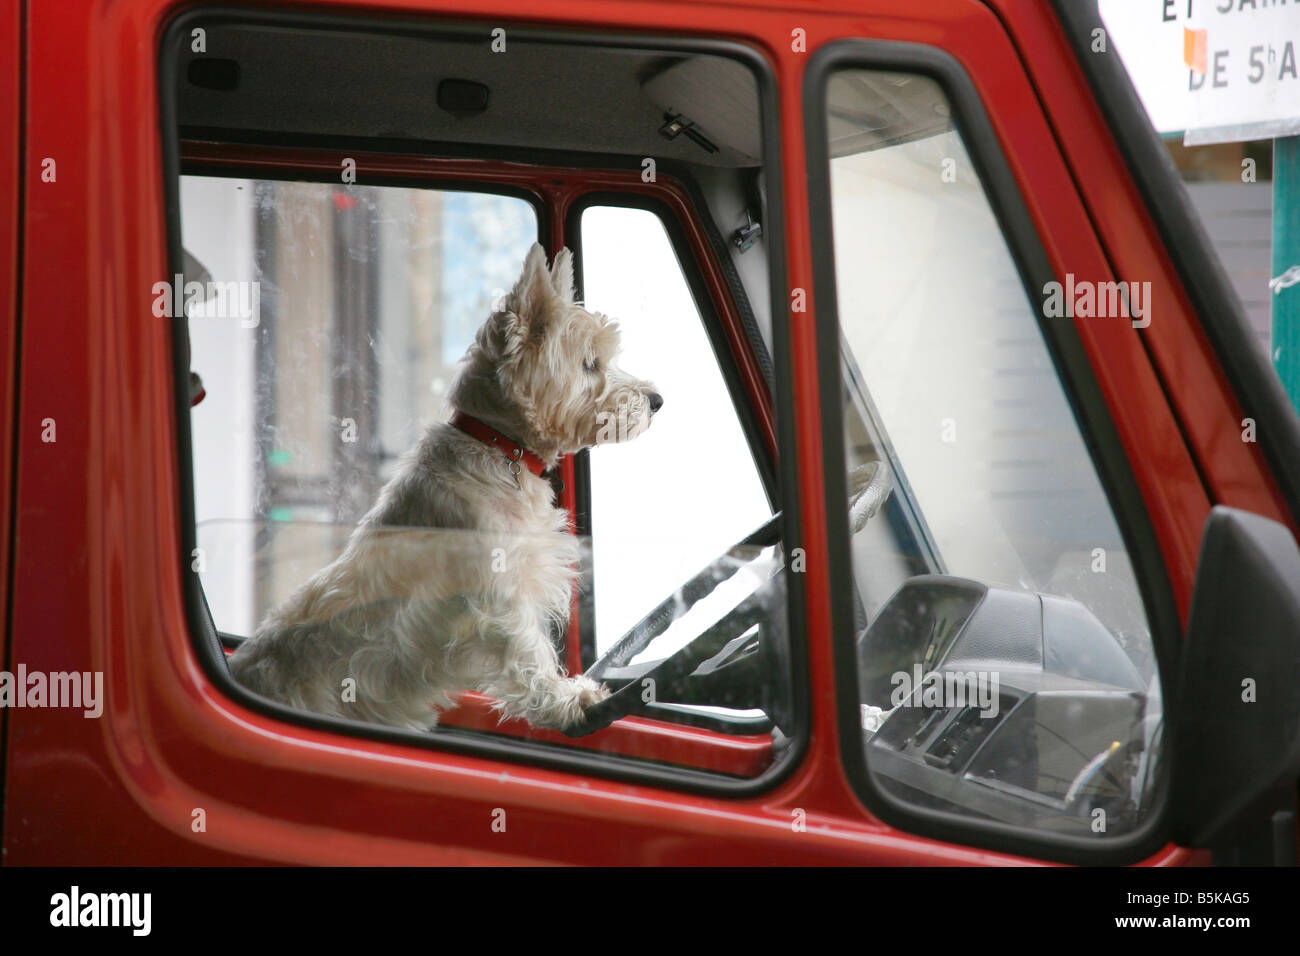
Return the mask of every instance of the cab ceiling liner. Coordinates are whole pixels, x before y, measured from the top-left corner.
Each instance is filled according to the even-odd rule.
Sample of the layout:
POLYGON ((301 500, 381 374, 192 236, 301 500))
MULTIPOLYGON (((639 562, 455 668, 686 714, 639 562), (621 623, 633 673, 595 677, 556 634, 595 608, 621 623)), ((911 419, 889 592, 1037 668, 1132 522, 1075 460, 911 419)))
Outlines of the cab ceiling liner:
POLYGON ((505 52, 493 52, 490 32, 479 36, 410 36, 339 29, 299 28, 219 22, 207 27, 206 53, 184 52, 177 108, 183 136, 206 130, 496 146, 652 157, 726 167, 758 165, 759 105, 755 81, 743 66, 723 57, 582 46, 530 39, 525 32, 507 33, 505 52), (487 90, 486 107, 477 113, 444 110, 438 106, 438 87, 449 79, 465 85, 479 84, 487 90), (658 132, 665 120, 665 100, 675 103, 719 149, 709 153, 688 137, 668 140, 658 132), (208 74, 194 62, 210 58, 225 60, 224 73, 237 72, 237 85, 195 82, 208 74))
POLYGON ((828 78, 826 111, 831 158, 845 156, 931 137, 951 130, 953 125, 947 101, 940 86, 925 76, 874 70, 844 70, 828 78))
POLYGON ((711 142, 735 153, 742 165, 759 165, 761 161, 761 141, 758 90, 754 76, 739 63, 719 57, 697 56, 678 60, 644 81, 645 95, 666 114, 681 116, 694 123, 711 142))

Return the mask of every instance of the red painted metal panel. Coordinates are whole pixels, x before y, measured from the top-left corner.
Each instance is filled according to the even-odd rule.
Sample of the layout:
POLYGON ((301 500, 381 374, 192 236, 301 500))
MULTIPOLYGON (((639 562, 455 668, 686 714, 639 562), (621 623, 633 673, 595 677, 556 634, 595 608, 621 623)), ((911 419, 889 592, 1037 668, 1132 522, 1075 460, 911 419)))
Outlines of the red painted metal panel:
MULTIPOLYGON (((0 167, 14 171, 11 175, 0 177, 0 620, 6 620, 9 606, 10 528, 13 463, 13 432, 16 422, 16 346, 19 330, 19 228, 22 190, 28 183, 26 160, 21 151, 23 115, 21 97, 22 55, 21 6, 13 3, 0 12, 0 145, 0 167)), ((0 666, 7 667, 8 635, 6 631, 0 650, 0 666)), ((40 168, 34 165, 34 179, 39 181, 40 168)), ((0 714, 0 727, 5 718, 0 714)))
POLYGON ((582 738, 569 739, 557 731, 533 728, 519 719, 502 721, 492 708, 492 699, 476 692, 465 692, 459 696, 457 707, 442 713, 439 725, 497 733, 516 738, 534 740, 611 754, 628 755, 699 769, 752 778, 768 768, 773 760, 772 740, 768 734, 735 736, 638 717, 623 718, 608 728, 582 738))
POLYGON ((1242 441, 1242 420, 1249 412, 1241 409, 1198 322, 1192 306, 1109 129, 1096 104, 1065 37, 1046 6, 1029 0, 995 0, 995 5, 1018 43, 1055 135, 1066 154, 1078 188, 1088 203, 1089 213, 1110 258, 1120 265, 1126 279, 1152 282, 1155 310, 1151 324, 1143 333, 1215 502, 1269 516, 1300 531, 1286 506, 1257 444, 1242 441))

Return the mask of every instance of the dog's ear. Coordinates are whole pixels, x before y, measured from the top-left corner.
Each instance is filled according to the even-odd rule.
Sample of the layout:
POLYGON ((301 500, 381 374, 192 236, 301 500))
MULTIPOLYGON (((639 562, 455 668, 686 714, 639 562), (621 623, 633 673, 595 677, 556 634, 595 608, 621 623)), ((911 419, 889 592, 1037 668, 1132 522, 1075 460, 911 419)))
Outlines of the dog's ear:
POLYGON ((573 260, 571 251, 566 246, 557 255, 551 269, 551 279, 555 292, 567 303, 573 303, 575 293, 573 260))
POLYGON ((520 277, 505 302, 505 310, 513 314, 524 333, 538 320, 545 317, 554 295, 552 280, 547 268, 545 251, 540 244, 534 243, 526 256, 520 277))

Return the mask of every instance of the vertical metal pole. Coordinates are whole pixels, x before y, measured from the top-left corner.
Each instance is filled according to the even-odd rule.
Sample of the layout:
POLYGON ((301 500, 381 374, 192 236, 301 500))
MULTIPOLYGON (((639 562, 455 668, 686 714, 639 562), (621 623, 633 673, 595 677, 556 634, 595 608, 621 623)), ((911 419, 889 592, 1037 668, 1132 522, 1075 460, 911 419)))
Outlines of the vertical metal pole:
MULTIPOLYGON (((1272 263, 1271 276, 1280 276, 1290 267, 1300 265, 1300 136, 1274 139, 1273 144, 1272 263)), ((1271 318, 1271 356, 1280 379, 1293 404, 1300 410, 1300 284, 1295 284, 1274 293, 1270 290, 1271 318)))

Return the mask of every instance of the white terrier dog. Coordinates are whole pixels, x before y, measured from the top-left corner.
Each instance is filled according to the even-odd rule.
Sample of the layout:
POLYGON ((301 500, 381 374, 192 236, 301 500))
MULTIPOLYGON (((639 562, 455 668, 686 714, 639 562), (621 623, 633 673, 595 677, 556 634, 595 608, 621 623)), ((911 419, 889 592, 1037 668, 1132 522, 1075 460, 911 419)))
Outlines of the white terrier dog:
POLYGON ((572 255, 563 249, 549 272, 541 245, 532 246, 514 290, 479 330, 450 396, 453 421, 431 426, 355 530, 342 554, 272 611, 229 661, 232 674, 243 686, 272 699, 317 713, 422 729, 432 727, 454 691, 474 688, 495 697, 499 711, 538 726, 562 728, 579 723, 586 708, 608 696, 607 690, 584 677, 565 677, 547 626, 568 621, 579 546, 543 472, 565 456, 601 442, 626 440, 644 431, 663 402, 651 383, 629 376, 612 364, 619 347, 618 325, 574 302, 572 255))

